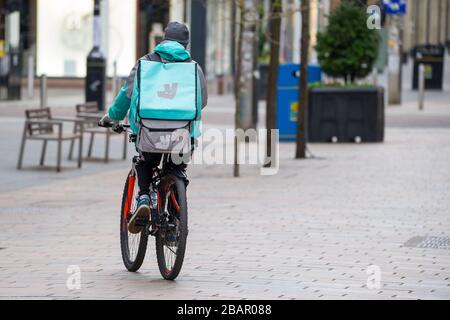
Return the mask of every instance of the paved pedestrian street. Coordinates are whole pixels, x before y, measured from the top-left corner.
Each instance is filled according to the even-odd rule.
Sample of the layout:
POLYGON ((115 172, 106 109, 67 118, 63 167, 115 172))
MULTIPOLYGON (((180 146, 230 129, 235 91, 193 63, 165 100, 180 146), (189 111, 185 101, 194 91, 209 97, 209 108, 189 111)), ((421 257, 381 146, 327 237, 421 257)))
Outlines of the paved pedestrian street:
MULTIPOLYGON (((157 300, 176 300, 177 316, 200 318, 221 315, 273 315, 271 300, 450 300, 450 1, 346 1, 342 0, 226 1, 136 0, 40 1, 0 0, 0 300, 157 300), (185 195, 183 182, 166 175, 184 169, 170 165, 151 173, 154 157, 143 156, 145 164, 135 169, 136 143, 142 151, 171 151, 173 163, 180 164, 176 151, 190 135, 173 128, 194 117, 200 127, 188 126, 191 134, 202 133, 186 171, 189 181, 185 195), (245 300, 244 308, 232 303, 217 311, 201 302, 206 300, 245 300), (136 124, 140 118, 139 140, 128 136, 126 123, 136 124), (277 141, 295 136, 298 128, 300 141, 277 141), (141 182, 154 179, 150 190, 141 182), (110 120, 123 119, 119 127, 110 120), (129 178, 130 169, 140 175, 129 178), (148 237, 148 246, 141 240, 148 237)), ((191 153, 185 147, 183 161, 191 153)))
MULTIPOLYGON (((240 178, 232 178, 232 167, 228 165, 191 165, 188 172, 191 182, 188 188, 189 216, 189 232, 187 252, 182 271, 176 281, 163 281, 157 267, 153 238, 150 239, 146 259, 138 273, 127 272, 122 264, 119 243, 119 209, 125 176, 130 162, 116 161, 106 165, 100 162, 86 163, 81 171, 67 168, 59 175, 49 169, 36 171, 33 167, 18 172, 14 168, 17 153, 3 159, 1 181, 7 181, 0 194, 0 299, 42 298, 47 299, 399 299, 450 299, 450 129, 440 122, 433 126, 429 117, 446 118, 449 112, 438 113, 438 105, 424 112, 425 125, 406 126, 408 117, 420 117, 406 106, 401 109, 388 109, 386 140, 383 144, 310 144, 309 148, 314 157, 303 161, 293 160, 295 144, 283 143, 280 147, 280 168, 277 175, 261 176, 258 166, 243 166, 240 178)), ((20 137, 21 125, 2 128, 12 136, 20 137)), ((39 156, 38 147, 30 147, 28 166, 39 156)), ((2 141, 3 147, 15 151, 19 143, 2 141)), ((215 112, 212 108, 209 115, 212 120, 215 112)), ((120 146, 120 139, 114 144, 120 146)))

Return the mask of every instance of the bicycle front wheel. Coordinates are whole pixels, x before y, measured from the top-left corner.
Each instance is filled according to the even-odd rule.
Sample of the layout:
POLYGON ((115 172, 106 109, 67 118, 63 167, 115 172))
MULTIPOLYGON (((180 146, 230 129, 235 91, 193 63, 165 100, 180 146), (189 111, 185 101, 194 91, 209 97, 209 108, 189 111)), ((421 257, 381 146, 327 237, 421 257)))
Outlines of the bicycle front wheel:
POLYGON ((186 186, 183 180, 175 176, 170 174, 165 177, 163 184, 162 182, 160 187, 165 191, 160 193, 163 198, 161 202, 162 208, 160 208, 161 215, 160 228, 156 235, 156 252, 158 264, 160 272, 164 279, 169 280, 174 280, 178 275, 182 267, 185 253, 187 236, 188 232, 186 186))
POLYGON ((133 272, 137 271, 142 265, 146 252, 148 240, 148 233, 145 226, 140 232, 135 234, 128 231, 128 222, 132 214, 136 208, 137 202, 138 187, 135 175, 130 172, 127 177, 123 193, 120 220, 120 236, 122 259, 127 270, 133 272))

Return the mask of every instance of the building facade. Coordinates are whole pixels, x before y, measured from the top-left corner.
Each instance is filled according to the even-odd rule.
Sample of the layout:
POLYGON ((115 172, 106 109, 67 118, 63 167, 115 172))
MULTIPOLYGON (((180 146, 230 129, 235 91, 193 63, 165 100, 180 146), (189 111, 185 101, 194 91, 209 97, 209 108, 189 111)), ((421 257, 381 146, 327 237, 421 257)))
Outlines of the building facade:
MULTIPOLYGON (((126 76, 137 59, 154 48, 161 39, 165 25, 172 20, 185 22, 190 28, 192 41, 190 48, 193 57, 203 68, 210 84, 211 91, 220 93, 231 90, 235 62, 236 38, 239 15, 235 0, 101 0, 102 50, 108 61, 107 75, 112 77, 114 61, 116 62, 118 76, 126 76)), ((22 77, 28 74, 28 65, 31 56, 35 76, 45 74, 51 78, 66 79, 84 79, 86 72, 86 57, 92 46, 92 30, 93 0, 0 0, 0 66, 8 66, 8 51, 10 47, 7 38, 13 28, 6 22, 11 5, 19 7, 20 17, 18 20, 20 61, 22 77)), ((426 44, 450 44, 450 0, 407 0, 408 13, 403 19, 403 49, 406 53, 417 45, 426 44)), ((299 62, 300 55, 301 16, 300 11, 301 0, 282 0, 284 9, 282 23, 281 48, 280 59, 281 63, 299 62)), ((311 43, 310 52, 311 62, 317 62, 314 47, 316 43, 316 34, 326 26, 328 14, 339 5, 340 0, 310 0, 310 32, 311 43)), ((267 12, 271 0, 253 0, 256 7, 261 6, 267 12)), ((381 6, 382 0, 357 1, 363 4, 377 4, 381 6)), ((3 73, 8 69, 2 68, 3 73)))

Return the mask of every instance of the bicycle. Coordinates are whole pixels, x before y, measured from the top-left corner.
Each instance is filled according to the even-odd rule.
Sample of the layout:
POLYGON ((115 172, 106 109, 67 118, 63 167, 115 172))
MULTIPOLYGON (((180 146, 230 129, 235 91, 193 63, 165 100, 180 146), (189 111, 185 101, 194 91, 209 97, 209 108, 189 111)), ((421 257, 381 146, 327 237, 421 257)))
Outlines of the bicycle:
MULTIPOLYGON (((133 156, 132 167, 127 176, 123 192, 120 217, 120 232, 121 252, 124 265, 128 271, 135 272, 141 267, 146 253, 149 235, 155 236, 155 243, 158 266, 162 277, 167 280, 174 280, 178 275, 182 267, 185 253, 188 231, 186 190, 187 180, 185 174, 175 167, 169 165, 168 155, 164 154, 161 163, 155 170, 150 188, 150 195, 151 219, 137 219, 135 225, 142 229, 137 233, 131 233, 128 229, 128 222, 136 208, 139 189, 137 182, 137 176, 135 167, 139 160, 139 156, 133 156)), ((108 123, 101 126, 110 127, 117 133, 130 132, 130 126, 122 123, 108 123)), ((136 142, 136 135, 130 134, 130 142, 136 142)))

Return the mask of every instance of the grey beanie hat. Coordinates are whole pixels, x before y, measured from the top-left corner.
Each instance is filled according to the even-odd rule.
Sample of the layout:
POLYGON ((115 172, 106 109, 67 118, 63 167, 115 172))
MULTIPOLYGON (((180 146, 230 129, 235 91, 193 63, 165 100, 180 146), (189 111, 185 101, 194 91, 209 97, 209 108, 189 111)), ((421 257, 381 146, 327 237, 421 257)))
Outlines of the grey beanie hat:
POLYGON ((165 40, 169 40, 176 41, 180 43, 184 46, 185 46, 186 48, 189 43, 189 31, 186 25, 178 22, 169 22, 167 26, 164 31, 165 31, 164 41, 165 40))

